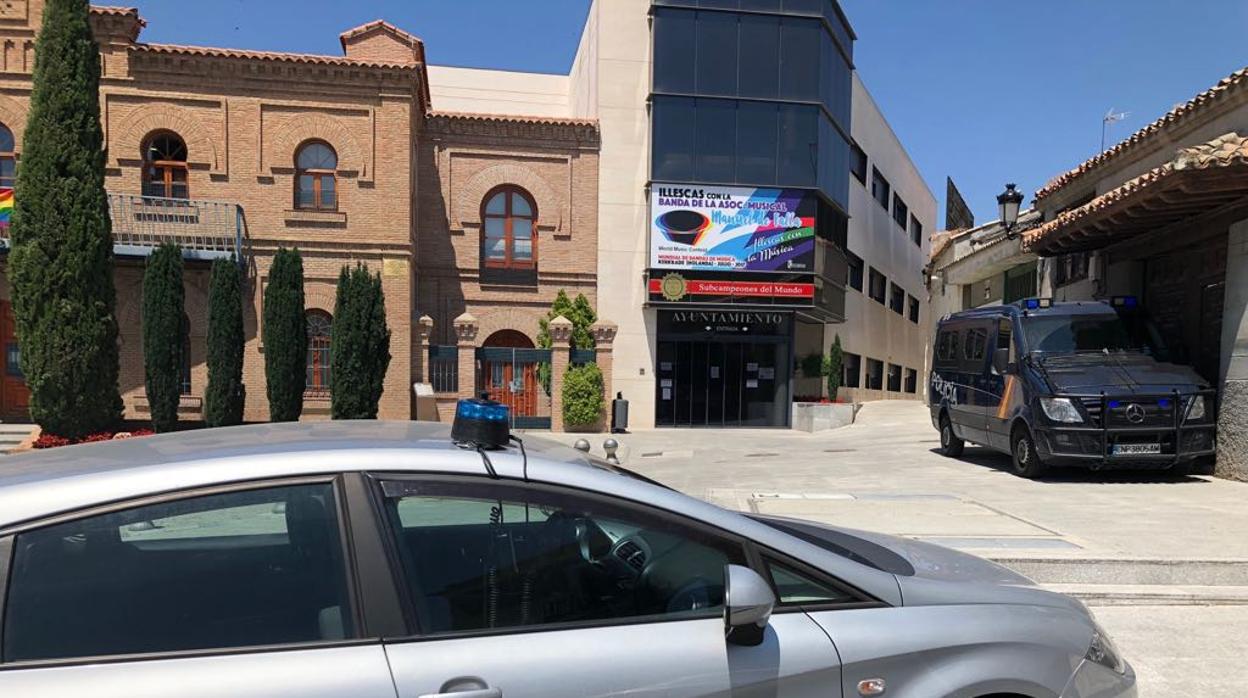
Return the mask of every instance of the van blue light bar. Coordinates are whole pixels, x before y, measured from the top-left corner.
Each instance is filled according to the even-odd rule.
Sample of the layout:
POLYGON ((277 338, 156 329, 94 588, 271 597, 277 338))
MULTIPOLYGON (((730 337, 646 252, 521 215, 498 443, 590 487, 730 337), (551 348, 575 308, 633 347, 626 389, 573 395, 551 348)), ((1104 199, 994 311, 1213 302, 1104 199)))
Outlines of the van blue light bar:
POLYGON ((1023 301, 1023 307, 1029 310, 1052 308, 1052 298, 1028 298, 1023 301))
POLYGON ((1111 305, 1116 308, 1125 308, 1130 309, 1138 307, 1138 298, 1134 296, 1114 296, 1111 300, 1111 305))

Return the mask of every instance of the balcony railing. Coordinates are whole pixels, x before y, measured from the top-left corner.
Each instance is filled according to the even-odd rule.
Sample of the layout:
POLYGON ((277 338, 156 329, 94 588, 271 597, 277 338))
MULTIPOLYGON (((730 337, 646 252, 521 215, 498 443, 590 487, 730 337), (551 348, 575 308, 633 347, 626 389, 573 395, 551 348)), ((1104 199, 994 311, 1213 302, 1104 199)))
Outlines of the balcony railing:
POLYGON ((234 203, 153 197, 109 192, 108 197, 110 209, 115 254, 119 256, 146 257, 160 244, 171 243, 181 246, 184 258, 208 260, 232 256, 240 261, 243 255, 244 223, 242 206, 234 203))

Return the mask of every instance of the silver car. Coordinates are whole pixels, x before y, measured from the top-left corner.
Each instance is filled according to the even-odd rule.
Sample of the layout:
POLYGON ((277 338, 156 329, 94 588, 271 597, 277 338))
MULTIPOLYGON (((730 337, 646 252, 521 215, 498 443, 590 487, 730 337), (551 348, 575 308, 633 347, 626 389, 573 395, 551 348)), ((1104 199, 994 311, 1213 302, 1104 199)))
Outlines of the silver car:
POLYGON ((694 696, 1049 698, 1135 696, 1135 675, 1081 602, 1033 587, 1025 578, 976 557, 909 540, 726 511, 567 449, 533 439, 491 452, 454 445, 445 426, 415 423, 339 422, 246 426, 63 448, 0 460, 0 696, 235 698, 543 698, 601 696, 694 696))

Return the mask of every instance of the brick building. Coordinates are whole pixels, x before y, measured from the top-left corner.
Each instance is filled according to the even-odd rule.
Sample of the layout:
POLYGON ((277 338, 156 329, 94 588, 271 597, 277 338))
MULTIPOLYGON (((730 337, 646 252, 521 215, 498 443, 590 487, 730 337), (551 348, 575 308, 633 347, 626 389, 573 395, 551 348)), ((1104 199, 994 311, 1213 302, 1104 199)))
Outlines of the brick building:
MULTIPOLYGON (((596 121, 434 112, 421 40, 381 20, 342 33, 343 56, 292 54, 144 43, 139 40, 145 22, 133 8, 92 7, 92 24, 102 55, 101 108, 108 157, 106 174, 117 256, 116 276, 122 349, 121 388, 128 418, 145 418, 140 315, 144 259, 161 241, 179 242, 186 255, 186 304, 188 353, 182 410, 186 419, 198 419, 206 382, 205 345, 209 262, 233 253, 245 267, 246 420, 267 418, 260 326, 262 296, 272 256, 282 246, 299 248, 303 254, 309 331, 307 418, 328 417, 328 331, 339 269, 358 261, 381 273, 392 337, 392 360, 381 404, 382 418, 415 417, 412 384, 431 381, 427 346, 496 344, 511 349, 533 347, 541 317, 560 288, 596 301, 598 137, 596 121)), ((10 0, 0 5, 0 188, 12 187, 12 172, 20 166, 41 0, 10 0)), ((5 365, 0 386, 0 417, 21 416, 25 406, 7 284, 0 273, 0 327, 5 365)), ((474 391, 474 356, 464 355, 455 381, 441 381, 444 400, 474 391)))

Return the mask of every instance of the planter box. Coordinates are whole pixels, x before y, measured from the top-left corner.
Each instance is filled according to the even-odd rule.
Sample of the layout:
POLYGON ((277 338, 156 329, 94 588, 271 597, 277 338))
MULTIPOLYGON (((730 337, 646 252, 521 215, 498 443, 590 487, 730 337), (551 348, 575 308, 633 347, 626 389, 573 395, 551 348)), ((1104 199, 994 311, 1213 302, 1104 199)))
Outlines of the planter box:
POLYGON ((860 405, 856 403, 825 403, 800 402, 792 404, 792 421, 793 429, 812 433, 846 426, 853 423, 857 411, 860 405))

